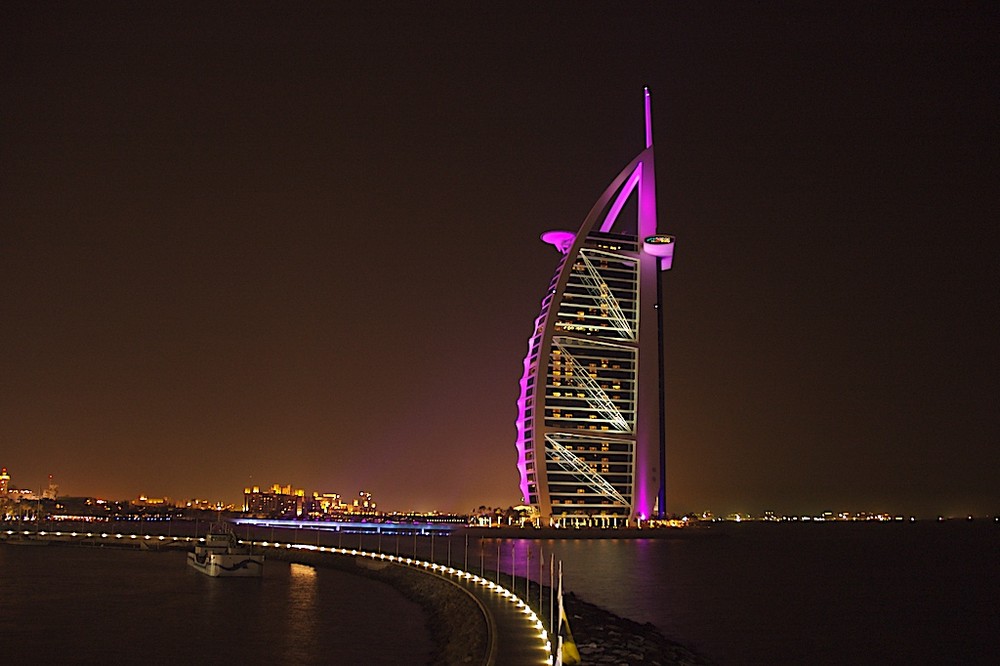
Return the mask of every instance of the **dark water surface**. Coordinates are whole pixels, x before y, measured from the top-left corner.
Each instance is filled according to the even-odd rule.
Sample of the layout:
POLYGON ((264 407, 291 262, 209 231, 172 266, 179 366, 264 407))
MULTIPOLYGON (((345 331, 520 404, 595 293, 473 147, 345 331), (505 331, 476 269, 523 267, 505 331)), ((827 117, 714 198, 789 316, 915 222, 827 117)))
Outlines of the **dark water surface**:
POLYGON ((847 523, 797 524, 715 524, 705 532, 686 531, 676 538, 631 541, 561 540, 516 543, 514 565, 523 571, 526 550, 552 552, 563 561, 565 587, 586 600, 637 621, 654 623, 668 636, 723 664, 1000 664, 1000 524, 958 521, 891 524, 847 523))
POLYGON ((263 579, 214 579, 186 566, 185 553, 132 551, 106 548, 0 546, 0 663, 132 664, 195 663, 258 664, 426 664, 432 648, 424 611, 388 585, 339 571, 268 560, 263 579))
MULTIPOLYGON (((417 556, 495 576, 499 564, 502 584, 511 585, 510 572, 549 584, 549 559, 563 560, 564 588, 623 617, 656 625, 667 635, 725 666, 750 664, 1000 664, 1000 523, 981 521, 901 523, 718 524, 657 539, 480 539, 478 530, 448 538, 319 533, 304 529, 248 534, 249 538, 288 540, 417 556)), ((224 659, 237 663, 326 664, 425 664, 432 648, 422 609, 384 584, 331 569, 319 569, 269 560, 263 580, 214 580, 185 566, 183 553, 156 553, 101 549, 0 545, 0 640, 2 663, 41 658, 72 663, 188 663, 224 659)))

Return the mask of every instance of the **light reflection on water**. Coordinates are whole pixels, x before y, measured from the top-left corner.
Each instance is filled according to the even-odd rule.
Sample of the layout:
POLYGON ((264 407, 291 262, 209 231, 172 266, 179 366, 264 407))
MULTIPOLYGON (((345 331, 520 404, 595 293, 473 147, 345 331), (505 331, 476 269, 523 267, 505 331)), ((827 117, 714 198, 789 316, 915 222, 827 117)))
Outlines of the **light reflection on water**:
POLYGON ((322 638, 318 635, 317 621, 319 617, 317 598, 318 581, 316 568, 310 566, 291 562, 289 566, 289 582, 287 588, 287 600, 284 607, 283 617, 286 628, 283 633, 284 641, 284 655, 289 663, 303 663, 309 661, 312 655, 317 653, 322 638))
MULTIPOLYGON (((919 524, 913 525, 735 525, 663 539, 545 540, 446 537, 323 535, 331 544, 378 549, 451 563, 493 576, 500 570, 500 583, 510 586, 511 571, 516 573, 515 591, 522 595, 523 576, 549 584, 552 559, 563 561, 565 588, 584 599, 639 622, 652 622, 666 633, 724 664, 763 663, 979 663, 978 656, 1000 654, 1000 569, 994 565, 1000 548, 1000 531, 991 525, 919 524)), ((32 657, 43 644, 47 655, 99 664, 100 654, 79 649, 94 644, 93 637, 128 637, 129 645, 154 646, 162 660, 214 655, 237 661, 299 663, 421 663, 430 651, 421 613, 399 615, 408 602, 362 579, 339 572, 269 561, 263 579, 221 580, 203 576, 183 564, 184 553, 144 553, 97 549, 0 547, 0 581, 4 582, 0 635, 16 637, 5 645, 4 658, 32 657), (403 646, 392 652, 384 627, 403 646), (23 623, 23 617, 46 617, 45 624, 23 623)))
POLYGON ((545 563, 541 578, 547 586, 549 554, 563 562, 564 588, 586 600, 641 623, 650 621, 671 637, 724 664, 767 663, 839 664, 912 663, 986 663, 1000 653, 1000 571, 995 558, 1000 549, 1000 530, 990 524, 953 524, 879 525, 834 523, 811 525, 743 524, 659 539, 483 540, 484 569, 494 572, 499 551, 502 582, 512 569, 523 577, 526 566, 532 580, 540 577, 533 564, 541 553, 545 563))
POLYGON ((4 663, 35 662, 39 657, 69 663, 193 663, 372 664, 426 664, 432 648, 423 609, 388 585, 340 571, 267 560, 263 578, 211 578, 186 565, 184 552, 144 552, 113 549, 60 547, 26 548, 0 544, 0 582, 2 589, 0 624, 4 663))

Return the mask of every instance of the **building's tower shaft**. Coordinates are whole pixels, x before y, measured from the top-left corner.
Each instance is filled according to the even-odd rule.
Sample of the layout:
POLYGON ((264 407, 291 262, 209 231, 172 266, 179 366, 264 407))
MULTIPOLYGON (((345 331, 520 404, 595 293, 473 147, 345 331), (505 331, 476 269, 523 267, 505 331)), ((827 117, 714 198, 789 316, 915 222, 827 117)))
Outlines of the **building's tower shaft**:
POLYGON ((656 235, 656 199, 651 125, 647 91, 646 102, 646 148, 620 172, 598 200, 577 232, 548 232, 542 236, 564 255, 542 304, 525 360, 519 401, 518 448, 522 495, 544 518, 614 522, 652 517, 655 502, 663 510, 661 344, 659 309, 659 270, 670 267, 664 248, 672 239, 656 235), (636 211, 632 219, 622 211, 636 211))

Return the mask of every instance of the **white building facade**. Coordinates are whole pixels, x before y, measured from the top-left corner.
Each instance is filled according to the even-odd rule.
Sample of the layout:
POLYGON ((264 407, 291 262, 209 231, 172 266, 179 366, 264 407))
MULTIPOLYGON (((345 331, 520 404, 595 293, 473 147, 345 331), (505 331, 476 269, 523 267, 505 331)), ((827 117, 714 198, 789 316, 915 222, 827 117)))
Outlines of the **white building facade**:
POLYGON ((652 134, 647 90, 646 95, 646 148, 613 179, 577 231, 549 231, 541 236, 563 255, 546 293, 528 347, 518 404, 517 445, 522 496, 543 521, 611 526, 650 518, 663 513, 665 496, 660 272, 671 267, 674 238, 657 234, 652 134))

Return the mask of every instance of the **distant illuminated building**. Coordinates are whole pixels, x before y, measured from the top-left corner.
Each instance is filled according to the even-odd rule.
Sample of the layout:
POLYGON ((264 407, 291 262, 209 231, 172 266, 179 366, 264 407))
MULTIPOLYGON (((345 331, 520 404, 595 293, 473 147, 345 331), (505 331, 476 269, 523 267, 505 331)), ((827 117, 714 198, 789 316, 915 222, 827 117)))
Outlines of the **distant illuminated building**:
POLYGON ((340 493, 327 493, 313 492, 312 496, 308 503, 308 508, 307 513, 312 517, 332 516, 342 513, 346 510, 346 505, 343 501, 340 493))
POLYGON ((260 518, 294 518, 301 515, 304 502, 304 490, 294 490, 289 486, 281 486, 276 484, 268 491, 261 491, 259 487, 245 488, 244 495, 244 512, 260 518))
POLYGON ((53 475, 49 474, 48 477, 48 484, 46 489, 42 493, 42 499, 56 500, 58 496, 58 485, 54 483, 53 475))
POLYGON ((375 514, 377 506, 371 493, 360 491, 358 497, 353 500, 353 504, 349 507, 348 511, 351 513, 362 514, 375 514))
POLYGON ((10 476, 6 467, 0 468, 0 498, 6 498, 10 491, 10 476))
POLYGON ((653 151, 648 90, 645 95, 646 147, 611 182, 577 231, 549 231, 541 236, 563 255, 547 290, 528 345, 518 404, 517 445, 522 497, 540 516, 554 521, 618 523, 629 519, 646 519, 663 512, 665 497, 662 398, 662 327, 658 310, 661 301, 660 272, 671 268, 674 238, 657 233, 653 151))
POLYGON ((232 510, 234 507, 230 504, 228 505, 221 501, 197 498, 193 498, 184 503, 184 508, 208 511, 215 511, 232 510))
POLYGON ((131 505, 138 507, 159 507, 172 506, 173 504, 169 498, 165 497, 160 498, 150 497, 141 494, 136 500, 131 501, 131 505))

